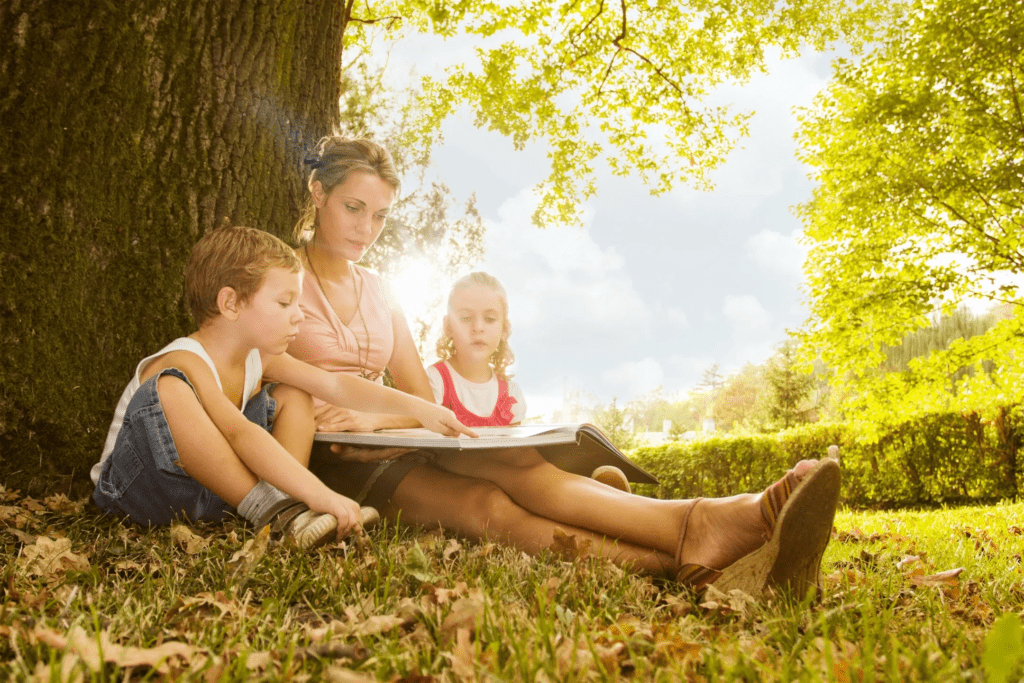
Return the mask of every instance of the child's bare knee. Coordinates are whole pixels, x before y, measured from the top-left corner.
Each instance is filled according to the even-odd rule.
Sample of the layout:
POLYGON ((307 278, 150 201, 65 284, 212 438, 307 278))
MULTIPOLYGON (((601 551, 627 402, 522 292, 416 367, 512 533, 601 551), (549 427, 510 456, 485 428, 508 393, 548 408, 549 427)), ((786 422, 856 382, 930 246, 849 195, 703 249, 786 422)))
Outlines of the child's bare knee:
POLYGON ((279 384, 270 391, 271 396, 274 398, 278 405, 278 411, 287 405, 291 411, 300 410, 304 412, 312 413, 314 409, 313 397, 307 392, 292 386, 284 384, 279 384))

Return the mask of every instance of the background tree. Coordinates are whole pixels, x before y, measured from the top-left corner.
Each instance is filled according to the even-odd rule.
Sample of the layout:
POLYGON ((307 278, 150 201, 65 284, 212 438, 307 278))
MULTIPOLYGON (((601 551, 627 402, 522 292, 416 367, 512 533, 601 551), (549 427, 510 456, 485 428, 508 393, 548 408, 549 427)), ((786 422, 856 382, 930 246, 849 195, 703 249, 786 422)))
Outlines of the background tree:
POLYGON ((757 412, 766 390, 761 367, 749 363, 740 370, 727 378, 715 403, 716 426, 724 431, 730 431, 738 427, 760 428, 765 420, 757 412))
POLYGON ((766 396, 766 410, 768 419, 776 429, 785 429, 811 420, 812 408, 806 403, 814 383, 812 375, 804 370, 799 360, 796 343, 790 340, 781 344, 777 352, 765 365, 763 375, 767 391, 766 396))
POLYGON ((1024 271, 1024 118, 1022 104, 1024 15, 1015 3, 986 0, 916 0, 889 37, 859 63, 840 61, 829 85, 804 115, 800 135, 803 160, 813 166, 818 184, 811 201, 799 207, 811 251, 805 267, 812 316, 803 331, 803 339, 834 371, 834 382, 853 384, 852 403, 882 421, 930 410, 967 409, 963 392, 950 391, 959 381, 970 382, 972 401, 1019 401, 1023 395, 1016 379, 1022 348, 1021 300, 1016 277, 1024 271), (1017 313, 980 334, 909 362, 907 371, 897 375, 874 372, 911 331, 927 326, 934 311, 953 312, 967 296, 1012 303, 1017 313), (961 369, 987 364, 1000 372, 962 373, 961 369))
POLYGON ((598 408, 594 414, 594 423, 620 451, 629 451, 642 444, 632 418, 626 410, 617 406, 617 399, 613 397, 609 405, 598 408))

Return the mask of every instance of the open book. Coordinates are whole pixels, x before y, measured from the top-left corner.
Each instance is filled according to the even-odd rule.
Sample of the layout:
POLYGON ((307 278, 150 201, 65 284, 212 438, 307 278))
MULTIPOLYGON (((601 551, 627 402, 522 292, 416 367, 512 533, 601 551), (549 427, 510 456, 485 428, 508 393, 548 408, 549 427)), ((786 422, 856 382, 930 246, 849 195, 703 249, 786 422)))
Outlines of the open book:
POLYGON ((422 428, 381 430, 374 432, 317 432, 314 438, 318 441, 347 444, 363 447, 405 447, 433 451, 470 451, 527 446, 533 446, 551 463, 564 470, 586 476, 599 466, 612 465, 619 467, 630 481, 638 483, 658 483, 656 478, 625 457, 595 426, 588 424, 533 424, 521 426, 472 428, 480 435, 477 439, 466 437, 446 437, 422 428))

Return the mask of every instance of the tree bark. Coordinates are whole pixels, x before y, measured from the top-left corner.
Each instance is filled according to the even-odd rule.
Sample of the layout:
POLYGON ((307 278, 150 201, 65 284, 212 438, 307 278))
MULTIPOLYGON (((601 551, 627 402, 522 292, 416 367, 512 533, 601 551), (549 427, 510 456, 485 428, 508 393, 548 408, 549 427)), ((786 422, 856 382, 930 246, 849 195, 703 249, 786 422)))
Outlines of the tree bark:
POLYGON ((115 403, 139 360, 191 328, 182 299, 182 270, 192 245, 205 230, 226 223, 246 224, 287 236, 304 194, 300 162, 311 145, 338 123, 344 4, 311 0, 141 0, 136 2, 11 0, 0 5, 0 385, 0 473, 8 483, 74 473, 79 481, 99 455, 115 403))

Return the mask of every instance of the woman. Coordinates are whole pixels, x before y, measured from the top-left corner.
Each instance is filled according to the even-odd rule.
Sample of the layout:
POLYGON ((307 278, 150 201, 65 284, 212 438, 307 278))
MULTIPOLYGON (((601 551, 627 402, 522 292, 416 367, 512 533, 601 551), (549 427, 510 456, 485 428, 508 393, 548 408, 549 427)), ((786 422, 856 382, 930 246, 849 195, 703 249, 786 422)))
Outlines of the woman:
MULTIPOLYGON (((331 449, 321 443, 314 448, 309 468, 335 490, 402 522, 447 527, 471 538, 489 537, 534 554, 552 546, 556 528, 589 544, 596 553, 642 572, 669 574, 698 589, 712 583, 721 588, 739 587, 754 595, 771 582, 790 585, 801 592, 810 584, 820 587, 819 568, 838 498, 839 472, 835 462, 803 461, 765 492, 720 499, 658 500, 633 495, 551 466, 534 448, 508 449, 481 457, 442 456, 394 449, 331 449)), ((377 382, 387 367, 398 389, 432 401, 433 395, 406 320, 388 285, 378 275, 356 265, 381 232, 401 184, 388 152, 374 142, 324 137, 306 163, 310 166, 308 206, 296 227, 297 252, 305 268, 301 306, 306 318, 288 351, 296 357, 331 371, 353 373, 377 382)), ((320 429, 361 431, 419 425, 412 419, 359 413, 323 404, 316 411, 320 429)))

